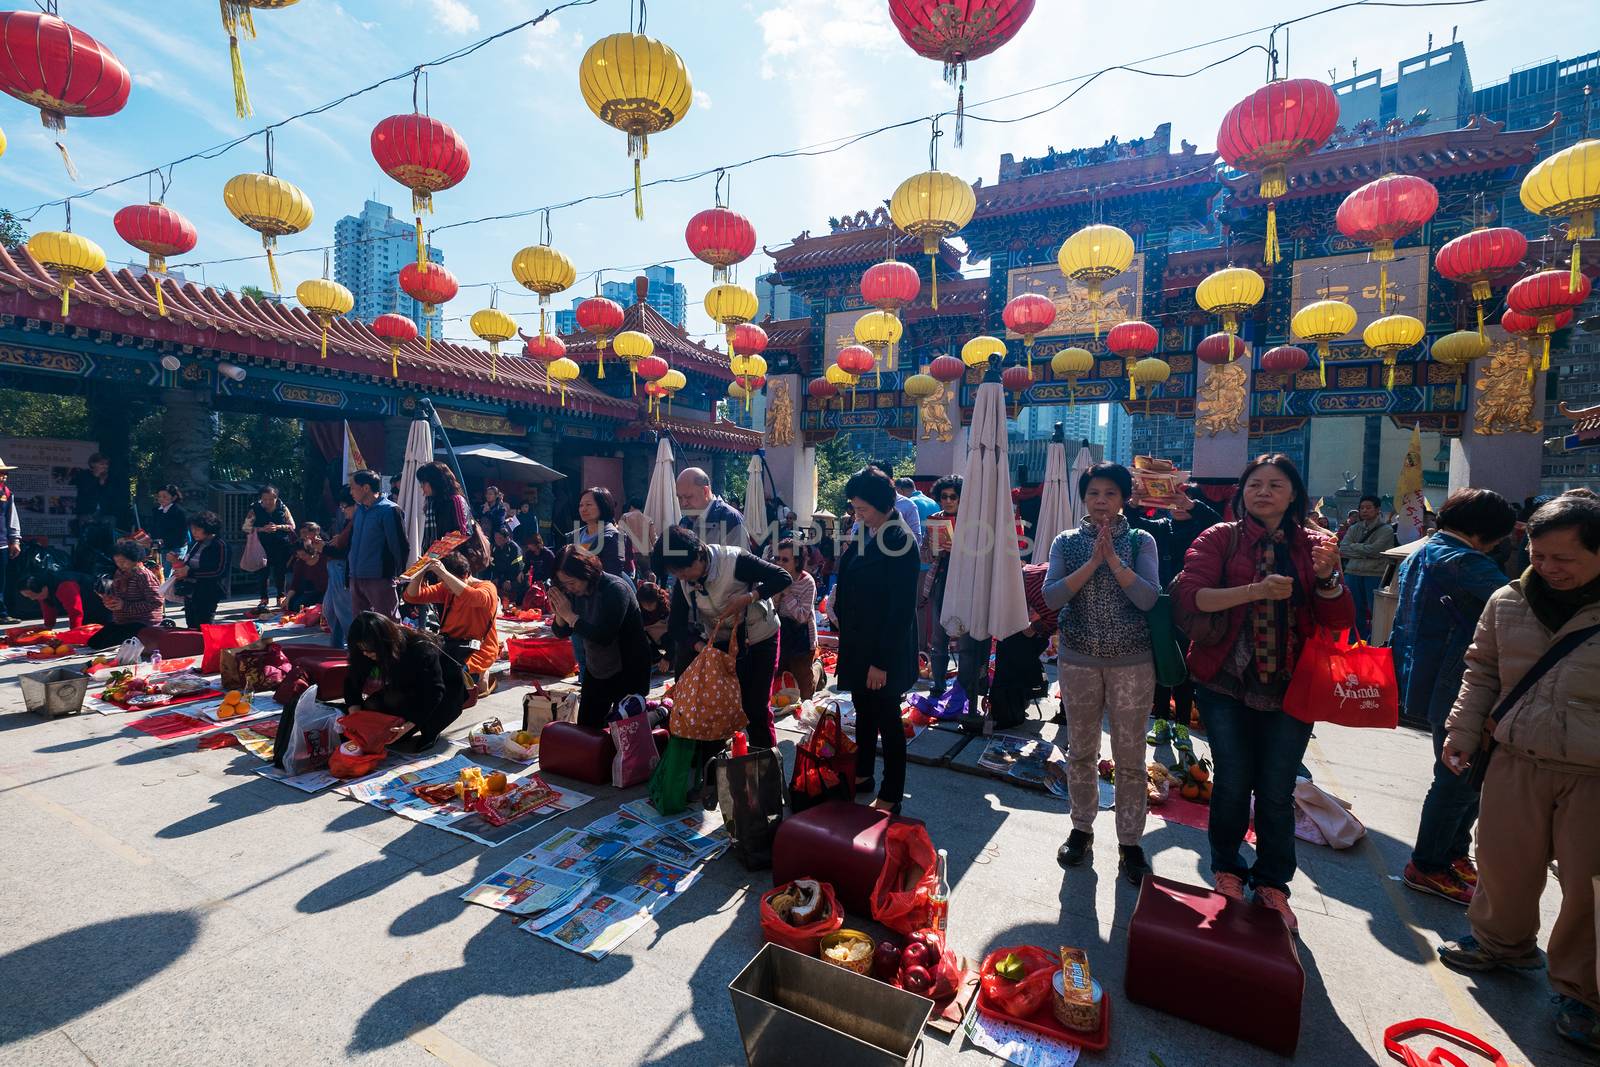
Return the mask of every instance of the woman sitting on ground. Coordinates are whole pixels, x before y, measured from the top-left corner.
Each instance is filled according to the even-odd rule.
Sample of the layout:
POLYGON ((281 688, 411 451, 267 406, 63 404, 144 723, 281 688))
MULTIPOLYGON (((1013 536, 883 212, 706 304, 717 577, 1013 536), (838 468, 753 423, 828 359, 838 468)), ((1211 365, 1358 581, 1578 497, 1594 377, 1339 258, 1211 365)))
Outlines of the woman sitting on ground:
POLYGON ((31 576, 24 580, 21 590, 22 596, 36 603, 41 613, 44 627, 55 630, 58 618, 64 618, 67 628, 76 629, 88 624, 105 625, 111 621, 111 616, 90 580, 74 572, 63 571, 31 576))
POLYGON ((393 715, 414 725, 393 747, 421 751, 431 747, 443 731, 460 716, 467 694, 466 677, 461 667, 445 656, 435 635, 402 626, 386 616, 366 610, 352 620, 349 635, 349 658, 344 694, 347 710, 363 708, 393 715))
POLYGON ((113 549, 113 560, 117 569, 111 579, 110 590, 101 597, 112 616, 112 622, 102 628, 87 645, 97 649, 118 645, 147 627, 159 625, 163 617, 164 603, 156 575, 146 564, 148 553, 144 547, 131 540, 117 541, 113 549))
POLYGON ((184 598, 186 625, 193 630, 212 623, 222 596, 222 585, 228 573, 231 555, 230 548, 219 536, 222 526, 221 519, 215 512, 207 510, 192 515, 189 520, 189 545, 182 562, 174 565, 175 591, 184 598))
POLYGON ((441 641, 445 655, 466 670, 479 696, 487 696, 495 686, 490 671, 499 657, 500 642, 495 623, 499 610, 499 600, 492 582, 470 576, 467 558, 457 551, 427 564, 405 587, 402 598, 408 604, 441 604, 440 623, 441 641))
POLYGON ((574 636, 584 643, 585 653, 580 680, 581 695, 578 716, 579 725, 600 729, 614 705, 630 694, 643 696, 649 693, 653 648, 645 631, 632 583, 623 578, 606 572, 597 556, 575 545, 565 546, 557 559, 555 580, 548 593, 554 618, 553 631, 557 637, 574 636))

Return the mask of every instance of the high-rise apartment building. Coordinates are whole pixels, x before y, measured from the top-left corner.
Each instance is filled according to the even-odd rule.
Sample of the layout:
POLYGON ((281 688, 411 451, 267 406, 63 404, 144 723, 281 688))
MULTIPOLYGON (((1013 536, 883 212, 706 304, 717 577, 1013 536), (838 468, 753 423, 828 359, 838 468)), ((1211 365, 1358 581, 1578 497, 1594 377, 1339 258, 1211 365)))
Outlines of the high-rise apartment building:
MULTIPOLYGON (((647 304, 664 318, 681 328, 685 326, 687 314, 687 291, 684 285, 675 281, 675 272, 672 267, 656 265, 646 268, 643 274, 648 283, 647 304)), ((601 283, 601 295, 626 307, 633 305, 636 300, 635 284, 633 278, 626 281, 611 281, 601 283)))
MULTIPOLYGON (((400 314, 415 322, 419 330, 426 330, 431 317, 433 337, 443 338, 442 312, 436 308, 432 316, 424 316, 422 305, 401 291, 398 284, 399 271, 407 264, 416 262, 416 239, 414 223, 396 218, 390 206, 372 200, 366 201, 360 214, 342 217, 335 226, 334 279, 350 290, 355 299, 353 317, 368 323, 380 315, 392 312, 400 314)), ((430 262, 443 264, 442 252, 428 245, 427 255, 430 262)))

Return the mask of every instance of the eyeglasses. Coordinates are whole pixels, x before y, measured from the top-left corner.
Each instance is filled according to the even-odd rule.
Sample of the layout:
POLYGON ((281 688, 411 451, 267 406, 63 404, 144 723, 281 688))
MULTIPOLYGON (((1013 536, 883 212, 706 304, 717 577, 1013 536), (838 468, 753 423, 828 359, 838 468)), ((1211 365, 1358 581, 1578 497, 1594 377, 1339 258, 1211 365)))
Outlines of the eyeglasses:
POLYGON ((942 492, 939 496, 939 500, 959 500, 959 495, 952 492, 942 492))

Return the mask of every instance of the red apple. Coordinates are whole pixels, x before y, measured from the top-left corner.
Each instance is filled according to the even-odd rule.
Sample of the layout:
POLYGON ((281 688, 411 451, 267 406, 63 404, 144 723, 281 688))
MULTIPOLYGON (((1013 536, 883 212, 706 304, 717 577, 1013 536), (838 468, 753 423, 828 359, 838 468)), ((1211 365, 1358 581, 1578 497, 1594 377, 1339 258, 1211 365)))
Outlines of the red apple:
POLYGON ((901 952, 902 967, 919 966, 925 967, 935 962, 938 957, 936 952, 931 952, 929 946, 920 941, 914 939, 909 941, 901 952))
POLYGON ((886 981, 893 981, 901 966, 902 949, 898 943, 891 940, 883 940, 878 943, 874 957, 874 970, 875 976, 886 981))
POLYGON ((903 989, 916 994, 926 996, 931 992, 932 978, 927 968, 919 965, 912 965, 902 969, 900 976, 900 984, 903 989))

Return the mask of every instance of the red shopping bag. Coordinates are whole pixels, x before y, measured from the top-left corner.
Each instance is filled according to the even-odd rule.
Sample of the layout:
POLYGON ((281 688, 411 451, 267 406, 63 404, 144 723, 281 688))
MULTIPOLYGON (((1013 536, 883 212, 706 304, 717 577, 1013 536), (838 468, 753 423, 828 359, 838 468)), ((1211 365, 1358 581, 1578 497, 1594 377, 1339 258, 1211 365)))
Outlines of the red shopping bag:
POLYGON ((930 925, 932 917, 930 897, 937 885, 937 855, 926 829, 921 823, 890 822, 885 834, 885 862, 871 896, 871 912, 873 918, 899 933, 906 934, 930 925))
POLYGON ((564 678, 577 672, 576 656, 570 638, 542 637, 520 638, 511 636, 507 641, 508 659, 513 670, 549 677, 564 678))
POLYGON ((254 622, 245 621, 225 624, 206 624, 201 627, 203 642, 203 653, 200 672, 207 675, 219 673, 222 650, 242 647, 258 640, 259 634, 254 622))
POLYGON ((1507 1061, 1499 1051, 1471 1033, 1432 1019, 1414 1019, 1390 1026, 1384 1033, 1384 1048, 1389 1055, 1409 1067, 1468 1067, 1467 1063, 1449 1046, 1436 1046, 1425 1058, 1416 1051, 1400 1043, 1400 1038, 1428 1033, 1442 1034, 1459 1043, 1456 1047, 1464 1047, 1481 1055, 1494 1067, 1507 1067, 1507 1061))
POLYGON ((1305 723, 1326 722, 1344 726, 1394 729, 1398 724, 1398 689, 1391 650, 1362 643, 1347 645, 1342 634, 1318 629, 1304 645, 1284 698, 1284 711, 1305 723))
POLYGON ((794 925, 778 913, 771 903, 774 899, 792 890, 795 884, 791 882, 773 889, 760 898, 760 924, 764 940, 812 957, 818 956, 821 938, 842 929, 844 920, 844 910, 838 901, 833 887, 828 882, 819 882, 821 901, 816 917, 812 922, 794 925))

